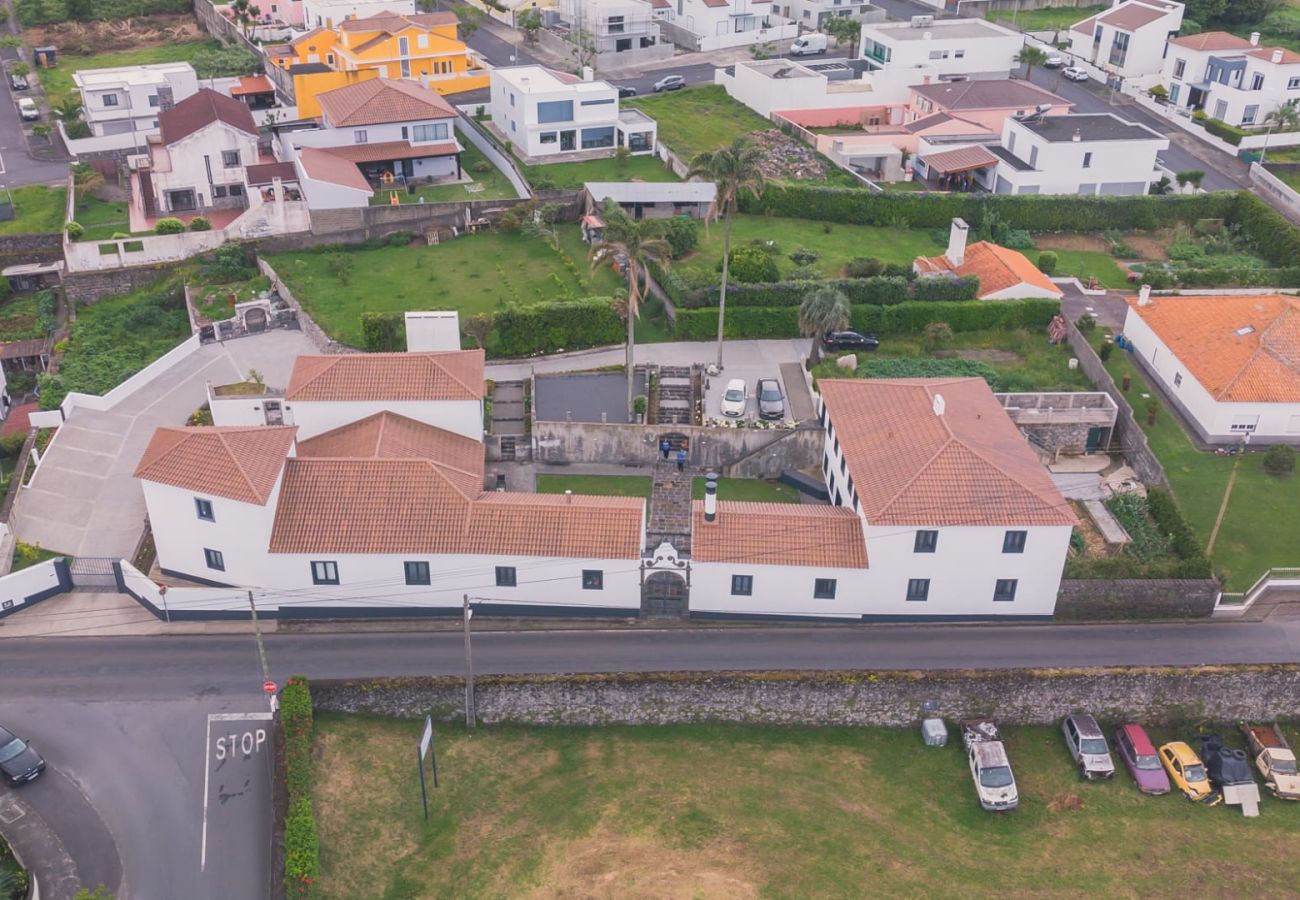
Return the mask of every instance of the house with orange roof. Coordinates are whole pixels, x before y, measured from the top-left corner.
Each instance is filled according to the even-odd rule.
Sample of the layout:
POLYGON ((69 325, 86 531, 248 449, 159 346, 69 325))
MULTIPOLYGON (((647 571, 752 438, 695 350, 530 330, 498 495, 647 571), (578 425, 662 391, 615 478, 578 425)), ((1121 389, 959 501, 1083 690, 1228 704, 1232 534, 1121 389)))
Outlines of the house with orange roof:
POLYGON ((1179 108, 1202 111, 1210 117, 1238 126, 1261 126, 1270 113, 1300 95, 1300 54, 1286 48, 1261 46, 1259 32, 1252 33, 1248 39, 1224 32, 1205 32, 1200 34, 1171 38, 1163 62, 1160 82, 1169 93, 1169 102, 1179 108))
POLYGON ((1074 24, 1069 31, 1069 51, 1072 56, 1084 60, 1114 76, 1129 78, 1153 75, 1160 72, 1166 41, 1177 33, 1183 22, 1184 4, 1173 0, 1112 0, 1111 8, 1074 24))
POLYGON ((912 269, 920 277, 976 278, 979 282, 979 300, 1005 300, 1035 298, 1061 298, 1064 292, 1020 252, 986 241, 980 241, 968 245, 969 226, 963 219, 955 218, 951 223, 949 244, 943 256, 915 258, 912 269))
POLYGON ((1153 296, 1145 285, 1138 295, 1130 298, 1123 334, 1123 346, 1161 387, 1165 395, 1183 414, 1203 440, 1210 443, 1235 443, 1245 438, 1266 442, 1300 443, 1300 298, 1281 294, 1207 296, 1153 296))

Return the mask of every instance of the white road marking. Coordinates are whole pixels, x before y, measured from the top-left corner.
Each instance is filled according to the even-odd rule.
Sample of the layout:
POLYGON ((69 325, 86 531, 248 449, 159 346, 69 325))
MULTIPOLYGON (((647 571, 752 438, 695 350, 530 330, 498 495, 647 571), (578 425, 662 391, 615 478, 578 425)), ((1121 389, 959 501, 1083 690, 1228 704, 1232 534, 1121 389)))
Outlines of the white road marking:
MULTIPOLYGON (((5 168, 2 155, 0 155, 0 175, 6 174, 6 168, 5 168)), ((0 148, 1 149, 8 149, 6 148, 0 148)))
POLYGON ((271 712, 259 712, 257 713, 230 713, 208 714, 207 719, 204 754, 205 779, 201 837, 201 863, 200 870, 205 872, 206 860, 206 843, 208 823, 209 788, 211 769, 209 755, 211 747, 211 725, 213 721, 269 721, 274 718, 271 712))

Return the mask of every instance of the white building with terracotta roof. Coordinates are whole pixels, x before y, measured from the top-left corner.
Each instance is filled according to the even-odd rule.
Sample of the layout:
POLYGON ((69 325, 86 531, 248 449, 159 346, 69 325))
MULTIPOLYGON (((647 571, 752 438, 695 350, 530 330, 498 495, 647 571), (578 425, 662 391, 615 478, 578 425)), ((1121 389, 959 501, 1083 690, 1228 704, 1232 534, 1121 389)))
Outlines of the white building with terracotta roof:
POLYGON ((1173 296, 1152 297, 1146 287, 1138 297, 1130 297, 1124 329, 1125 349, 1132 353, 1196 429, 1202 439, 1212 443, 1234 443, 1247 435, 1265 442, 1300 443, 1300 299, 1287 295, 1173 296))
POLYGON ((913 264, 913 271, 920 277, 974 278, 979 280, 979 300, 1006 300, 1036 298, 1060 298, 1064 293, 1021 252, 986 241, 968 244, 969 226, 963 219, 957 218, 951 222, 949 244, 943 255, 934 257, 917 257, 913 264))
POLYGON ((1151 75, 1160 72, 1167 41, 1176 35, 1183 21, 1184 4, 1170 0, 1113 0, 1110 9, 1075 24, 1070 28, 1070 53, 1114 76, 1129 78, 1151 75))
POLYGON ((1169 41, 1161 73, 1161 84, 1169 91, 1169 102, 1181 108, 1203 111, 1209 116, 1236 126, 1261 126, 1268 114, 1290 101, 1300 99, 1300 55, 1286 48, 1259 46, 1260 35, 1254 32, 1248 40, 1226 32, 1206 32, 1200 34, 1174 38, 1169 41))

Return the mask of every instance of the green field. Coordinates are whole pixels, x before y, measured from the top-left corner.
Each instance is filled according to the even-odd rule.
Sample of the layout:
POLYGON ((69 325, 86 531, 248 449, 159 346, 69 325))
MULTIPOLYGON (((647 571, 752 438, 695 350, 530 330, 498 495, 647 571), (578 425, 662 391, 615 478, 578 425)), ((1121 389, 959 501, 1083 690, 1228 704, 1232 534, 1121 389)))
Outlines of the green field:
MULTIPOLYGON (((1053 275, 1058 277, 1074 276, 1086 285, 1089 276, 1095 276, 1102 287, 1113 289, 1125 289, 1131 287, 1125 272, 1110 255, 1099 251, 1056 249, 1052 249, 1058 258, 1058 264, 1053 275)), ((1031 250, 1025 252, 1030 261, 1036 263, 1040 251, 1031 250)))
POLYGON ((699 153, 715 150, 753 132, 771 129, 773 124, 737 101, 731 99, 721 85, 707 85, 647 96, 631 98, 621 101, 623 105, 639 109, 658 122, 658 139, 687 164, 699 153))
MULTIPOLYGON (((1032 10, 1020 10, 1015 13, 1014 26, 1021 31, 1063 31, 1075 24, 1110 8, 1108 4, 1091 6, 1063 7, 1032 10)), ((985 17, 990 21, 1002 21, 1009 26, 1013 21, 1013 14, 1009 9, 986 12, 985 17)))
POLYGON ((651 494, 651 478, 647 476, 615 476, 566 474, 562 475, 540 474, 536 476, 535 491, 542 494, 563 494, 566 490, 581 495, 632 497, 649 498, 651 494))
POLYGON ((10 188, 7 193, 12 200, 15 218, 0 222, 0 235, 32 233, 62 233, 66 211, 67 191, 65 187, 51 188, 42 184, 10 188))
POLYGON ((615 158, 530 166, 520 165, 525 177, 535 189, 581 188, 586 182, 623 182, 630 181, 653 182, 679 182, 679 178, 661 162, 652 156, 635 156, 621 162, 615 158))
MULTIPOLYGON (((172 62, 189 62, 196 65, 196 70, 204 69, 203 58, 213 59, 214 51, 222 51, 222 45, 213 40, 170 44, 88 56, 60 55, 57 67, 52 69, 38 69, 36 73, 52 106, 66 98, 78 96, 72 75, 79 70, 172 62)), ((251 73, 260 70, 252 56, 226 52, 223 56, 228 55, 233 59, 245 59, 243 66, 219 67, 215 72, 199 71, 199 78, 251 73)))
MULTIPOLYGON (((1081 783, 1056 727, 1006 728, 1005 735, 1021 798, 1019 810, 997 815, 980 810, 960 743, 927 750, 914 729, 776 728, 710 725, 657 727, 547 728, 437 726, 436 750, 441 787, 429 787, 429 821, 423 819, 414 754, 422 722, 318 713, 313 780, 322 865, 314 889, 321 898, 556 897, 674 898, 1021 897, 1160 897, 1295 896, 1294 844, 1300 829, 1300 804, 1262 798, 1260 818, 1245 821, 1236 807, 1206 807, 1176 795, 1145 797, 1122 769, 1111 782, 1081 783)), ((1150 730, 1156 741, 1190 737, 1191 726, 1176 731, 1150 730)))
POLYGON ((360 316, 364 312, 397 312, 426 309, 456 309, 464 316, 493 311, 510 302, 530 303, 569 298, 612 295, 619 285, 617 277, 605 266, 592 271, 587 263, 587 249, 575 225, 560 227, 560 246, 574 266, 571 271, 550 247, 537 238, 507 233, 472 234, 439 245, 348 250, 335 253, 294 251, 269 255, 265 257, 311 316, 332 338, 353 346, 361 346, 360 316), (340 279, 336 263, 348 266, 346 280, 340 279))
MULTIPOLYGON (((739 501, 781 503, 800 503, 800 493, 791 486, 763 479, 720 478, 718 482, 718 499, 726 501, 739 501)), ((706 478, 695 478, 692 484, 692 498, 701 501, 705 496, 706 478)))

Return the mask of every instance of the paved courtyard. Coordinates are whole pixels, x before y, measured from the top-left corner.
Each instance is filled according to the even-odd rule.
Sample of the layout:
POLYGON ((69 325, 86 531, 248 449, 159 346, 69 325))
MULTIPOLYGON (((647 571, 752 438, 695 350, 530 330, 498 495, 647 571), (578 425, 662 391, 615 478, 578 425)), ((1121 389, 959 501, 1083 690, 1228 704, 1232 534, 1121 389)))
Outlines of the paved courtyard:
POLYGON ((75 409, 58 432, 30 485, 21 492, 16 509, 16 535, 22 541, 78 557, 130 557, 142 532, 146 511, 141 490, 132 473, 155 428, 164 425, 182 425, 206 399, 206 385, 243 380, 251 367, 261 371, 268 386, 285 387, 296 355, 316 352, 315 346, 299 331, 273 331, 241 339, 204 346, 106 412, 75 409))

